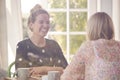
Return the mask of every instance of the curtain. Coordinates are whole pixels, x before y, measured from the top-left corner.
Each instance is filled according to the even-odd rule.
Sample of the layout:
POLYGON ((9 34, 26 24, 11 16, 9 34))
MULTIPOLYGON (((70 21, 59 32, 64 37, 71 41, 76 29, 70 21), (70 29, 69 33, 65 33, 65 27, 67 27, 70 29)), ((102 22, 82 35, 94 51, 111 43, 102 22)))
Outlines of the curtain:
POLYGON ((3 66, 3 62, 2 57, 3 57, 1 51, 0 53, 0 68, 4 67, 3 66))

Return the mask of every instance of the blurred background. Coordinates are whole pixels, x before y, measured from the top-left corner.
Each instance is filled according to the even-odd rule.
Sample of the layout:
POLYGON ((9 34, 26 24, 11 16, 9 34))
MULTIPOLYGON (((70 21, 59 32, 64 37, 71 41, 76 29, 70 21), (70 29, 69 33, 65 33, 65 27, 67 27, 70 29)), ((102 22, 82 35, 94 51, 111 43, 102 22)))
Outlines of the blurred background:
POLYGON ((120 0, 0 0, 0 58, 1 68, 2 66, 5 70, 15 59, 16 49, 16 44, 20 41, 27 38, 30 36, 30 32, 27 26, 27 19, 29 15, 30 10, 35 4, 39 4, 46 10, 50 13, 50 22, 51 27, 49 32, 47 36, 45 37, 48 38, 53 39, 57 41, 61 47, 64 54, 68 62, 70 62, 75 53, 76 53, 82 42, 86 41, 86 32, 85 30, 87 22, 90 16, 96 12, 105 12, 109 14, 113 20, 115 27, 115 38, 116 40, 120 40, 120 0))

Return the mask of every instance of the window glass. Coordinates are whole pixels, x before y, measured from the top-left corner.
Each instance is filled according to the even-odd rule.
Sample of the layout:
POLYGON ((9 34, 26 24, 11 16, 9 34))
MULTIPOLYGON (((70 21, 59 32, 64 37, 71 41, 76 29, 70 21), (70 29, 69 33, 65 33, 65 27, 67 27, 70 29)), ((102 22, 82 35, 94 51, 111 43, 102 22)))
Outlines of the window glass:
POLYGON ((71 8, 87 8, 87 0, 70 0, 70 5, 69 3, 70 7, 71 8))
POLYGON ((49 8, 66 8, 66 0, 48 0, 48 1, 49 6, 48 4, 49 8))
POLYGON ((60 32, 65 31, 66 31, 66 13, 64 12, 52 12, 50 13, 51 19, 50 17, 51 27, 51 31, 62 31, 60 32))
POLYGON ((68 61, 71 61, 74 55, 78 50, 80 46, 86 39, 85 35, 70 35, 70 55, 68 61))
POLYGON ((87 18, 87 12, 70 12, 70 31, 85 31, 85 29, 87 18))
POLYGON ((22 21, 23 33, 23 38, 28 38, 28 33, 29 27, 28 29, 27 22, 28 16, 24 14, 22 16, 22 21))
POLYGON ((82 42, 84 42, 86 39, 85 35, 70 35, 70 54, 75 54, 76 52, 79 48, 82 42))

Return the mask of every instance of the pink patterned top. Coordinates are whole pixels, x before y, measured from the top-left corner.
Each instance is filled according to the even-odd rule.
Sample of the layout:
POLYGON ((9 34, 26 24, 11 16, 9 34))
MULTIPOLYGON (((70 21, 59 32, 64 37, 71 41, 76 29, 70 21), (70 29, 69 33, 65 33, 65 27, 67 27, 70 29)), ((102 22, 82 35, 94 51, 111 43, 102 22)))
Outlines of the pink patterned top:
POLYGON ((114 40, 110 40, 101 39, 94 41, 90 41, 86 42, 83 44, 81 46, 79 50, 75 56, 74 56, 72 61, 71 62, 66 68, 64 71, 64 72, 61 77, 61 80, 120 80, 120 42, 114 40))

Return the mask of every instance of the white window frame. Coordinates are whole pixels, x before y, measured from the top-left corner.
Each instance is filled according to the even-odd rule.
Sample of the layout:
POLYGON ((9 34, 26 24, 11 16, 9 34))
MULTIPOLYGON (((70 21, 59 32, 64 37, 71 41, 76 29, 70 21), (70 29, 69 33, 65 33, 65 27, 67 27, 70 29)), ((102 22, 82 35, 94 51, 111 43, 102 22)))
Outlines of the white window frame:
POLYGON ((72 35, 84 35, 87 33, 85 31, 77 32, 70 32, 70 28, 69 25, 70 27, 69 23, 70 25, 69 20, 69 13, 72 12, 88 12, 88 9, 70 9, 69 6, 69 0, 66 0, 67 6, 66 4, 66 9, 47 9, 48 12, 66 12, 66 18, 67 16, 66 21, 66 32, 49 32, 48 35, 66 35, 67 39, 66 37, 67 42, 66 40, 67 44, 66 42, 66 50, 67 48, 66 52, 67 52, 65 56, 66 56, 68 63, 71 61, 69 61, 72 56, 73 58, 73 55, 70 55, 70 40, 69 42, 70 38, 69 36, 72 35))

